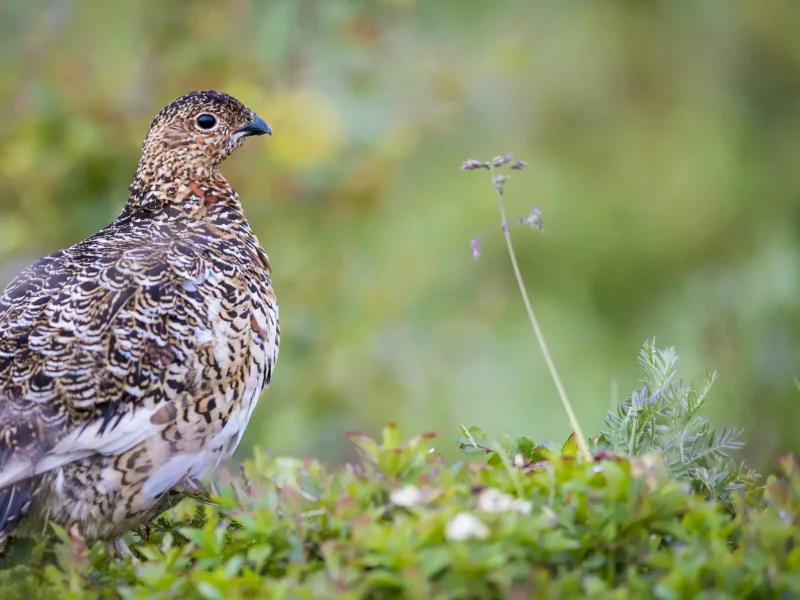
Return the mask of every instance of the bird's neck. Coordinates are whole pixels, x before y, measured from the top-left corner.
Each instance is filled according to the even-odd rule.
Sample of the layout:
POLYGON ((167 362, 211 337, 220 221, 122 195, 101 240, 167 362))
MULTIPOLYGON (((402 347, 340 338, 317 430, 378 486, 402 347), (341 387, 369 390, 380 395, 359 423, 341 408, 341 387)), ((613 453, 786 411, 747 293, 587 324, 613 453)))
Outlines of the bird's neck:
POLYGON ((210 217, 218 213, 235 213, 243 217, 241 205, 235 192, 216 167, 203 168, 187 167, 175 168, 165 165, 142 162, 139 166, 129 189, 129 198, 123 214, 139 214, 143 216, 154 216, 198 218, 210 217))

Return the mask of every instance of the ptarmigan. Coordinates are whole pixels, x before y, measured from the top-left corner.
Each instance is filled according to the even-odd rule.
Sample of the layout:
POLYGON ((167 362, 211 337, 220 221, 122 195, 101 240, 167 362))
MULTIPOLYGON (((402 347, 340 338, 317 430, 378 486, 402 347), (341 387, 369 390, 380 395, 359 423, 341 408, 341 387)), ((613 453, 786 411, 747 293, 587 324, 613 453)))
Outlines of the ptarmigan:
POLYGON ((0 297, 0 545, 10 533, 42 533, 48 520, 77 529, 86 539, 113 538, 159 513, 178 489, 212 470, 236 449, 261 392, 269 385, 278 355, 280 333, 269 259, 249 226, 236 193, 219 172, 220 163, 252 135, 271 134, 268 124, 234 97, 215 91, 198 91, 176 99, 155 117, 145 140, 126 206, 111 225, 76 245, 42 259, 17 276, 0 297))

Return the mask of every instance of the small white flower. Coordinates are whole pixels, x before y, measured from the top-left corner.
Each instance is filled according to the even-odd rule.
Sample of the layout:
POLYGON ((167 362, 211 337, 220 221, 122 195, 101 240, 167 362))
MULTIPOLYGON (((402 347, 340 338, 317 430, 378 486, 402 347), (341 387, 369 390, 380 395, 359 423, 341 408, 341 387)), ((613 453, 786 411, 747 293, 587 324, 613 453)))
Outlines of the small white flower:
POLYGON ((493 513, 504 512, 510 509, 513 502, 513 498, 506 494, 495 488, 487 488, 480 493, 477 502, 478 508, 483 511, 493 513))
POLYGON ((531 514, 533 505, 529 500, 515 499, 512 503, 511 509, 522 514, 531 514))
POLYGON ((413 485, 406 485, 402 487, 394 490, 390 494, 390 501, 397 506, 408 507, 414 506, 423 502, 425 496, 420 489, 413 485))
POLYGON ((515 499, 511 496, 502 492, 495 488, 487 488, 480 493, 477 503, 479 509, 485 512, 496 513, 514 511, 524 514, 529 514, 532 510, 532 502, 520 499, 515 499))
POLYGON ((465 512, 461 512, 449 520, 446 526, 445 534, 447 538, 452 541, 462 541, 470 539, 485 539, 489 534, 489 529, 480 519, 469 513, 465 512))
POLYGON ((526 460, 523 454, 519 453, 515 455, 514 460, 514 464, 517 468, 521 468, 525 466, 526 464, 526 460))

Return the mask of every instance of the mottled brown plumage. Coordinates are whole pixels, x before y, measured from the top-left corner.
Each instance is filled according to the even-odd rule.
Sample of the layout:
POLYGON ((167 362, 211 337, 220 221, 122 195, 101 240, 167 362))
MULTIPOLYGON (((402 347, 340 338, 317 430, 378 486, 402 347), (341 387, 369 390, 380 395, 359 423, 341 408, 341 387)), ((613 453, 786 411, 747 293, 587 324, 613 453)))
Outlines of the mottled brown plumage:
POLYGON ((236 193, 218 171, 219 164, 249 136, 270 132, 268 125, 236 99, 216 91, 188 93, 157 114, 147 135, 126 206, 114 222, 90 238, 44 258, 20 274, 0 297, 0 544, 11 532, 41 532, 48 518, 66 526, 76 525, 87 538, 111 538, 155 515, 193 479, 204 476, 235 450, 261 392, 269 385, 279 350, 278 308, 271 284, 269 260, 246 220, 236 193))

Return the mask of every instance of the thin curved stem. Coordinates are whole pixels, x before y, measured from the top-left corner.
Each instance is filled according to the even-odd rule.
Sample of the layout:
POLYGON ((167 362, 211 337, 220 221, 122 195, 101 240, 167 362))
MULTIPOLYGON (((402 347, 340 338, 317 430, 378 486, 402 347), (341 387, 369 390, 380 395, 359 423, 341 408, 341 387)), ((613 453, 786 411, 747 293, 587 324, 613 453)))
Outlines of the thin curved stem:
POLYGON ((585 438, 581 430, 577 419, 560 378, 531 304, 515 254, 510 234, 510 228, 506 216, 503 201, 503 190, 502 181, 498 183, 494 168, 490 166, 493 184, 497 193, 499 208, 502 220, 502 228, 506 241, 510 258, 521 294, 534 332, 557 390, 575 436, 578 448, 585 460, 589 461, 593 459, 585 438))

